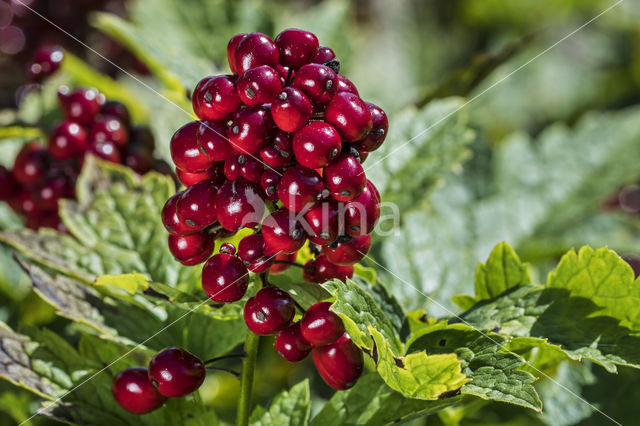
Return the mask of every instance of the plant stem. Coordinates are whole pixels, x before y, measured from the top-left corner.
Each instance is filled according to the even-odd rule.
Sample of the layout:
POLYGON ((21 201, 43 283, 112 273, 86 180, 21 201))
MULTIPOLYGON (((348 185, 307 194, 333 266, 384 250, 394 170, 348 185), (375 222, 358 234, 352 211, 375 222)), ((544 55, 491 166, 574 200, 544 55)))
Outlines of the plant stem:
POLYGON ((242 353, 240 354, 230 354, 217 357, 209 359, 205 361, 204 362, 205 365, 216 362, 222 360, 234 358, 245 358, 247 354, 242 353))
POLYGON ((273 264, 284 264, 292 266, 295 266, 304 269, 311 270, 311 268, 296 262, 294 262, 283 260, 277 260, 273 262, 275 263, 273 264))
MULTIPOLYGON (((245 352, 247 355, 243 362, 241 377, 241 383, 240 396, 238 401, 237 418, 237 426, 247 426, 249 421, 254 380, 254 374, 257 358, 260 340, 260 336, 250 331, 249 330, 245 343, 245 352)), ((258 280, 254 280, 255 292, 259 291, 262 286, 262 279, 258 280)))

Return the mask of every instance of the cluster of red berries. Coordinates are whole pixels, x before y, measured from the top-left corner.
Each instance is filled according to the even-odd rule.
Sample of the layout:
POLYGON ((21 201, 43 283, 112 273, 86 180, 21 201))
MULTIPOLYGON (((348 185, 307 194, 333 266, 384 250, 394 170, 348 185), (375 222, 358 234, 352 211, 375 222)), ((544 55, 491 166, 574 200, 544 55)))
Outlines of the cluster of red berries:
POLYGON ((12 209, 26 218, 26 225, 31 228, 50 227, 65 231, 58 215, 58 199, 75 197, 75 182, 80 172, 85 153, 89 152, 108 161, 126 164, 138 173, 147 173, 154 165, 153 153, 155 140, 147 127, 130 126, 129 112, 123 104, 113 101, 106 101, 104 96, 94 89, 80 89, 72 91, 63 86, 57 95, 64 118, 50 133, 47 147, 35 141, 26 144, 17 155, 11 171, 0 165, 0 200, 8 202, 12 209))
POLYGON ((182 397, 197 390, 203 384, 206 374, 205 363, 195 356, 183 349, 174 347, 170 347, 163 350, 154 356, 151 361, 148 369, 144 367, 132 367, 122 371, 115 377, 112 383, 112 393, 118 404, 128 411, 135 414, 145 414, 162 406, 166 401, 168 397, 182 397))

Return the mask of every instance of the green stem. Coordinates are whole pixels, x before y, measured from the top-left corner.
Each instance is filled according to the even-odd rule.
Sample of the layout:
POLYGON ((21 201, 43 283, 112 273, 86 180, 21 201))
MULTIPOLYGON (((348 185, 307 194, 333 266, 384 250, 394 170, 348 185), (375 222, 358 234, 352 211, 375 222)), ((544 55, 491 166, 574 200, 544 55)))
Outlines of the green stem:
MULTIPOLYGON (((260 336, 250 331, 249 330, 245 343, 245 349, 246 357, 243 362, 241 377, 241 386, 240 395, 238 403, 237 426, 247 426, 249 422, 254 381, 254 374, 257 358, 260 340, 260 336)), ((262 286, 262 279, 254 280, 255 292, 259 291, 262 286)))

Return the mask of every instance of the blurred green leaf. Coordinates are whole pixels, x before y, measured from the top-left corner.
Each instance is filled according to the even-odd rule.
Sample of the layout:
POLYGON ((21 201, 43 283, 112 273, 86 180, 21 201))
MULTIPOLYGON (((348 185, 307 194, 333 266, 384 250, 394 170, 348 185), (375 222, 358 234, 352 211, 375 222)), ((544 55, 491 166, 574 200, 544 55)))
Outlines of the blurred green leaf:
POLYGON ((253 412, 249 421, 250 425, 261 426, 279 425, 286 426, 303 426, 308 424, 310 409, 310 393, 308 380, 304 380, 291 388, 289 391, 284 391, 276 395, 268 410, 258 406, 253 412))
POLYGON ((44 135, 41 129, 34 127, 9 126, 7 127, 0 127, 0 143, 7 139, 18 139, 23 140, 42 139, 44 135))

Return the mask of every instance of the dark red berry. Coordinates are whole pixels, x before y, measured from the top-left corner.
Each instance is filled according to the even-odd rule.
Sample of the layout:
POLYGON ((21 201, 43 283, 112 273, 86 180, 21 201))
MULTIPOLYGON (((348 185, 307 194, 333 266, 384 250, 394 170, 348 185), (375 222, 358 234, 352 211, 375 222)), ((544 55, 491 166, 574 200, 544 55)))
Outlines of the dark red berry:
POLYGON ((232 243, 228 242, 221 244, 219 251, 220 253, 224 253, 232 255, 236 255, 236 248, 232 243))
POLYGON ((176 168, 176 173, 178 178, 182 184, 188 187, 193 185, 204 180, 212 180, 217 184, 221 184, 224 179, 223 167, 223 163, 217 163, 209 169, 202 172, 196 173, 192 173, 184 172, 176 168))
POLYGON ((241 240, 238 246, 238 257, 243 260, 245 264, 250 263, 258 259, 264 255, 264 238, 259 234, 254 233, 246 236, 241 240))
POLYGON ((168 199, 163 208, 161 213, 162 221, 167 231, 172 235, 187 235, 199 231, 195 228, 188 225, 179 218, 177 214, 177 203, 184 192, 179 192, 168 199))
POLYGON ((16 198, 11 203, 14 210, 19 212, 23 214, 28 217, 35 218, 41 215, 42 209, 38 206, 37 199, 33 191, 27 188, 23 188, 18 194, 16 198))
POLYGON ((24 146, 20 151, 14 160, 13 175, 18 182, 27 185, 33 185, 42 178, 49 163, 49 156, 47 150, 37 142, 33 141, 24 146))
MULTIPOLYGON (((388 132, 388 120, 384 111, 379 107, 371 103, 365 102, 372 116, 372 127, 368 134, 362 139, 357 142, 357 147, 363 151, 368 152, 374 151, 380 147, 384 141, 388 132)), ((362 163, 365 160, 361 160, 362 163)))
POLYGON ((337 92, 338 84, 336 73, 330 68, 324 65, 312 63, 302 66, 296 73, 296 77, 294 81, 293 86, 303 91, 309 98, 313 102, 317 104, 327 104, 337 92))
POLYGON ((286 29, 276 37, 275 42, 278 47, 280 55, 280 63, 285 66, 297 69, 306 64, 310 63, 314 58, 318 52, 319 44, 317 37, 312 33, 297 29, 286 29))
POLYGON ((273 126, 273 121, 269 110, 260 106, 256 106, 239 110, 234 114, 233 119, 229 127, 227 135, 234 149, 239 152, 245 154, 257 154, 265 146, 269 134, 273 126))
POLYGON ((321 199, 324 188, 321 176, 314 170, 300 166, 295 166, 288 169, 281 178, 278 187, 278 196, 280 200, 286 208, 294 212, 299 212, 306 208, 311 206, 321 199))
POLYGON ((337 157, 341 150, 342 144, 340 136, 333 126, 323 122, 318 121, 310 123, 294 134, 293 143, 293 148, 295 156, 299 163, 303 166, 312 169, 322 168, 326 166, 337 157))
POLYGON ((353 266, 346 266, 336 265, 330 262, 324 254, 319 254, 313 263, 313 272, 309 275, 311 282, 322 283, 330 280, 335 279, 345 282, 347 278, 353 278, 354 269, 353 266))
MULTIPOLYGON (((130 144, 143 147, 151 152, 155 149, 155 142, 153 134, 150 128, 145 126, 134 126, 130 128, 130 144)), ((121 121, 126 122, 122 120, 122 118, 121 121)))
POLYGON ((123 157, 122 162, 139 174, 145 174, 153 168, 155 163, 152 152, 144 146, 129 144, 123 151, 123 157))
POLYGON ((321 246, 333 243, 337 238, 341 230, 340 215, 339 206, 334 202, 323 202, 312 207, 305 213, 304 222, 305 230, 310 241, 321 246))
POLYGON ((325 346, 317 347, 313 348, 313 358, 315 367, 320 375, 328 385, 338 390, 345 390, 351 388, 356 382, 362 373, 364 365, 364 361, 362 352, 352 341, 346 334, 335 342, 325 346))
POLYGON ((105 117, 110 117, 118 119, 125 127, 129 126, 131 122, 131 118, 128 110, 126 106, 120 102, 116 101, 107 101, 102 106, 100 110, 100 116, 105 117))
POLYGON ((277 72, 280 78, 281 85, 284 87, 285 86, 292 82, 295 76, 295 72, 290 68, 279 64, 276 68, 276 72, 277 72))
POLYGON ((187 266, 192 266, 204 262, 213 252, 215 241, 214 237, 205 230, 193 234, 182 236, 177 236, 169 235, 168 240, 169 248, 172 254, 178 261, 187 266))
POLYGON ((345 232, 352 237, 359 237, 370 233, 374 228, 380 216, 380 198, 377 190, 371 181, 367 181, 365 188, 359 196, 350 201, 345 204, 345 232))
POLYGON ((197 134, 197 146, 209 157, 210 161, 217 162, 226 160, 235 154, 235 152, 230 143, 226 135, 227 131, 226 127, 215 121, 202 121, 199 126, 197 134))
POLYGON ((30 80, 36 82, 40 82, 45 78, 50 76, 58 70, 64 57, 63 51, 60 47, 46 46, 38 49, 35 54, 33 62, 28 66, 27 73, 30 80))
POLYGON ((60 102, 65 118, 79 123, 83 125, 87 125, 91 123, 99 112, 102 106, 105 102, 104 96, 95 89, 79 89, 70 93, 67 87, 59 89, 58 98, 60 102))
POLYGON ((270 335, 275 333, 288 327, 291 323, 295 314, 295 307, 294 302, 290 295, 285 291, 277 287, 270 286, 262 289, 253 297, 248 300, 244 308, 244 318, 248 328, 253 332, 259 335, 270 335))
POLYGON ((90 144, 89 149, 92 153, 102 159, 118 164, 122 162, 122 157, 117 145, 111 141, 105 140, 103 141, 95 141, 90 144))
POLYGON ((170 144, 171 155, 174 163, 178 169, 191 173, 196 173, 204 171, 211 167, 213 160, 208 156, 204 150, 199 147, 197 135, 201 124, 198 120, 186 124, 176 131, 172 137, 170 144))
POLYGON ((140 415, 150 412, 162 406, 167 398, 158 392, 149 378, 147 368, 141 367, 132 367, 118 373, 113 380, 111 389, 113 397, 120 406, 131 413, 140 415))
POLYGON ((278 263, 278 261, 287 262, 295 262, 297 256, 297 252, 287 254, 287 253, 278 253, 274 259, 274 263, 269 269, 269 274, 272 275, 283 273, 291 267, 291 265, 284 263, 278 263))
POLYGON ((111 117, 106 117, 97 120, 92 123, 89 134, 89 140, 95 143, 98 142, 109 141, 122 148, 128 143, 128 133, 124 125, 119 119, 111 117))
POLYGON ((302 336, 311 344, 315 346, 323 346, 337 341, 344 333, 345 329, 341 318, 329 309, 333 305, 329 302, 320 302, 311 306, 304 314, 300 322, 302 336))
POLYGON ((370 235, 365 235, 358 238, 354 238, 349 241, 339 243, 334 246, 331 245, 323 247, 323 252, 329 261, 334 264, 347 266, 355 264, 364 258, 367 254, 371 246, 371 239, 370 235))
POLYGON ((218 189, 218 185, 214 182, 210 180, 206 180, 193 185, 183 192, 178 201, 176 207, 179 220, 189 226, 199 230, 204 228, 214 223, 216 219, 215 200, 218 189))
POLYGON ((265 252, 269 255, 279 253, 277 252, 292 253, 298 251, 304 244, 306 237, 302 226, 295 218, 293 213, 286 209, 282 208, 274 212, 263 220, 262 231, 265 242, 265 252))
POLYGON ((180 397, 193 392, 199 388, 205 380, 206 373, 205 365, 200 359, 183 349, 175 347, 170 347, 161 351, 152 358, 149 365, 149 377, 160 393, 165 396, 170 397, 180 397))
POLYGON ((279 75, 275 69, 266 65, 262 65, 257 67, 249 69, 238 79, 237 86, 238 95, 243 103, 250 106, 257 105, 264 103, 270 103, 275 100, 282 89, 282 86, 279 75))
POLYGON ((210 258, 205 264, 202 271, 202 287, 210 299, 217 302, 234 302, 241 299, 244 295, 247 289, 249 281, 249 275, 247 269, 243 264, 241 260, 231 254, 223 253, 219 253, 210 258))
POLYGON ((246 155, 241 155, 238 159, 240 166, 240 172, 241 176, 250 181, 256 183, 260 183, 261 176, 265 169, 263 163, 258 159, 252 156, 246 155))
POLYGON ((87 134, 83 128, 78 124, 72 121, 64 121, 56 127, 50 135, 48 145, 49 151, 53 157, 63 160, 72 158, 81 154, 87 149, 87 134))
POLYGON ((243 154, 237 154, 228 159, 224 163, 224 174, 226 178, 230 181, 234 181, 240 177, 241 177, 241 165, 239 159, 243 154))
POLYGON ((311 62, 319 64, 324 64, 336 58, 336 56, 332 49, 328 47, 322 46, 320 46, 317 53, 311 62))
POLYGON ((236 73, 235 60, 235 51, 237 46, 247 35, 246 33, 242 33, 236 35, 231 38, 227 46, 227 57, 231 72, 235 74, 236 73))
POLYGON ((37 202, 39 207, 44 210, 56 210, 58 207, 58 200, 64 198, 70 198, 73 194, 73 187, 69 179, 65 175, 57 173, 50 173, 41 183, 37 190, 37 202))
POLYGON ((363 169, 359 161, 352 156, 346 153, 342 153, 334 162, 324 168, 323 173, 324 183, 334 199, 341 201, 348 201, 353 199, 362 193, 366 185, 367 180, 363 169))
POLYGON ((19 183, 15 179, 12 173, 4 166, 0 165, 0 201, 6 201, 12 198, 18 192, 20 188, 19 183))
POLYGON ((356 141, 364 137, 372 129, 372 119, 371 114, 366 104, 357 95, 347 92, 340 92, 333 97, 327 106, 325 113, 325 120, 337 130, 343 141, 350 142, 356 141))
POLYGON ((271 110, 272 116, 275 123, 279 128, 286 132, 295 132, 305 126, 313 114, 313 105, 306 95, 299 89, 292 87, 286 87, 273 102, 271 110))
POLYGON ((269 37, 261 33, 255 32, 249 34, 238 42, 233 55, 235 72, 240 75, 244 73, 248 70, 263 65, 267 65, 274 68, 278 65, 279 59, 279 52, 277 46, 269 37))
POLYGON ((279 173, 272 169, 266 169, 262 174, 260 180, 260 184, 262 188, 267 199, 274 201, 279 199, 278 191, 278 187, 281 176, 279 173))
POLYGON ((302 335, 300 331, 300 322, 297 322, 285 329, 280 331, 277 335, 274 342, 274 347, 276 351, 281 357, 290 362, 298 362, 305 358, 311 352, 312 346, 302 335))
POLYGON ((220 120, 228 117, 242 105, 236 89, 236 77, 228 75, 221 75, 219 76, 206 77, 199 82, 193 92, 192 97, 192 103, 193 109, 197 116, 202 120, 220 120))
POLYGON ((281 167, 290 165, 294 161, 294 157, 291 136, 287 133, 283 131, 277 131, 273 136, 271 142, 273 142, 260 151, 260 156, 266 164, 272 167, 281 167))
POLYGON ((338 88, 337 93, 343 92, 347 92, 355 94, 356 96, 360 96, 359 95, 358 91, 355 85, 346 77, 342 74, 337 74, 338 88))
POLYGON ((215 202, 215 210, 219 223, 226 229, 232 231, 236 231, 244 227, 254 227, 258 225, 263 216, 265 209, 264 201, 260 195, 260 189, 254 184, 244 179, 238 179, 234 181, 225 183, 218 191, 215 202))

